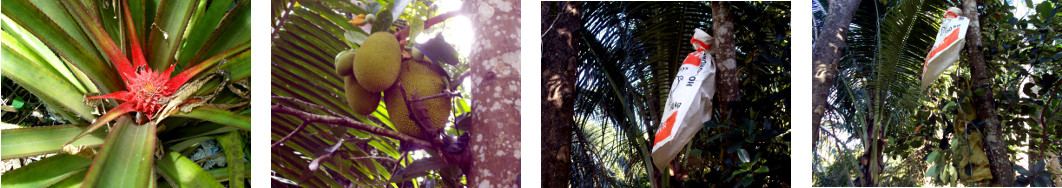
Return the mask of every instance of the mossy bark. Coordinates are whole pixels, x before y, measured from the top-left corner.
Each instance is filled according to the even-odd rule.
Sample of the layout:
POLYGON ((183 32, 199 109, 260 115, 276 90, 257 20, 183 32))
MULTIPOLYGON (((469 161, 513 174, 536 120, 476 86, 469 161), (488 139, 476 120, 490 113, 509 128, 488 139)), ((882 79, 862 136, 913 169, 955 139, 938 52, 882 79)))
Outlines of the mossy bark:
POLYGON ((466 1, 462 9, 470 19, 476 34, 469 60, 472 84, 472 123, 469 131, 471 138, 466 154, 471 155, 471 165, 464 171, 469 187, 507 187, 513 185, 519 185, 521 152, 520 86, 521 88, 520 65, 521 41, 520 0, 496 0, 494 1, 466 1))
POLYGON ((994 184, 1001 186, 1012 186, 1015 180, 1015 176, 1006 146, 1002 139, 1004 135, 1001 129, 1000 120, 996 113, 996 109, 994 97, 993 82, 988 69, 985 63, 984 55, 981 49, 981 32, 978 15, 976 0, 963 0, 963 11, 970 20, 970 27, 967 32, 965 49, 966 47, 972 79, 974 98, 977 114, 977 119, 985 122, 983 134, 985 150, 990 160, 994 184))

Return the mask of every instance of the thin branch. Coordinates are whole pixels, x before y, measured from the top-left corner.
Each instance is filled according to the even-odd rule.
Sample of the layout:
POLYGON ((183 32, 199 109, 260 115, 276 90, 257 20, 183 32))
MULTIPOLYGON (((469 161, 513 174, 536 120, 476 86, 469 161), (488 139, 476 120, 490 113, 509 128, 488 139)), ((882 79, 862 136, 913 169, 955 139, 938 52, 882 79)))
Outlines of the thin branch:
POLYGON ((434 95, 420 98, 411 100, 411 102, 418 102, 427 100, 431 99, 440 98, 445 98, 448 100, 451 98, 455 97, 459 97, 461 96, 460 93, 454 92, 448 92, 444 91, 444 92, 434 95))
POLYGON ((271 148, 275 148, 276 147, 282 143, 285 142, 291 138, 298 132, 304 129, 310 122, 306 121, 305 120, 302 124, 290 133, 278 141, 272 144, 271 148))
MULTIPOLYGON (((426 20, 423 27, 425 29, 429 28, 434 25, 442 22, 452 17, 463 14, 461 10, 456 10, 449 12, 435 16, 426 20)), ((409 36, 410 28, 408 25, 396 34, 396 38, 399 41, 403 41, 409 36)))
POLYGON ((452 92, 452 90, 456 90, 466 78, 470 76, 470 72, 472 71, 464 71, 458 78, 454 80, 455 81, 450 83, 453 84, 450 89, 452 92))
POLYGON ((320 105, 302 100, 300 99, 289 97, 279 96, 273 95, 272 98, 275 99, 287 101, 316 108, 328 113, 333 116, 342 117, 344 117, 343 116, 320 105))
POLYGON ((313 122, 326 123, 353 128, 369 132, 376 135, 384 136, 396 139, 402 142, 406 142, 424 146, 431 146, 432 142, 427 141, 394 131, 356 121, 356 120, 340 116, 335 116, 315 114, 293 108, 280 104, 275 104, 271 106, 271 111, 274 113, 288 114, 299 118, 306 122, 313 122))
POLYGON ((392 158, 387 157, 373 156, 365 156, 361 157, 344 157, 344 159, 351 160, 358 160, 369 159, 384 160, 397 163, 398 161, 392 158))
MULTIPOLYGON (((403 152, 402 156, 396 161, 394 166, 391 172, 390 177, 394 178, 397 175, 399 166, 401 166, 401 162, 403 162, 407 159, 408 155, 408 152, 403 152)), ((388 182, 392 181, 389 178, 388 182)))
MULTIPOLYGON (((547 29, 541 34, 540 38, 544 38, 544 37, 553 27, 561 15, 563 15, 563 13, 557 13, 556 17, 555 18, 547 29)), ((564 2, 566 3, 562 6, 562 10, 565 7, 567 7, 569 2, 564 2)), ((563 12, 563 10, 560 11, 563 12)))

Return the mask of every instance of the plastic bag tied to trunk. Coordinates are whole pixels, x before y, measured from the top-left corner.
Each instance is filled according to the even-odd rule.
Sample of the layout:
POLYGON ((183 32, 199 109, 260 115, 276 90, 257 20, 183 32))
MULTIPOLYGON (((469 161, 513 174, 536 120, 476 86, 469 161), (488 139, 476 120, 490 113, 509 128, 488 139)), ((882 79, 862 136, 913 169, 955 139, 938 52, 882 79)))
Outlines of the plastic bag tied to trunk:
POLYGON ((955 7, 951 7, 945 14, 945 18, 940 25, 939 31, 936 36, 934 44, 926 58, 922 75, 920 88, 924 90, 937 80, 942 73, 959 59, 960 52, 963 47, 967 30, 969 26, 970 20, 960 15, 962 14, 961 10, 955 7))
POLYGON ((712 36, 697 28, 690 42, 697 51, 689 53, 678 70, 677 75, 671 86, 669 97, 665 106, 661 124, 655 135, 651 156, 655 165, 659 169, 666 169, 668 165, 698 131, 703 127, 703 123, 711 119, 712 105, 712 99, 715 92, 715 79, 716 69, 711 57, 706 51, 711 47, 712 36))

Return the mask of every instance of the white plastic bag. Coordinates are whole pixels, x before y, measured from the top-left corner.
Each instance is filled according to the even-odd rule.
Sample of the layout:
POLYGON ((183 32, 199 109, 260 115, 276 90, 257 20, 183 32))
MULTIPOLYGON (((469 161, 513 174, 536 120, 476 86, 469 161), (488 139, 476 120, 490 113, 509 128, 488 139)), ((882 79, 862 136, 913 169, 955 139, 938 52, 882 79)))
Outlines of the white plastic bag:
POLYGON ((970 20, 960 15, 962 11, 955 7, 951 7, 945 14, 945 18, 942 22, 931 51, 926 57, 924 68, 921 80, 921 89, 924 90, 930 85, 935 82, 944 71, 959 59, 959 54, 965 43, 965 38, 970 20))
POLYGON ((653 161, 657 168, 663 170, 693 137, 703 127, 703 123, 711 119, 712 105, 712 100, 715 90, 715 79, 716 69, 711 56, 706 52, 710 47, 711 36, 697 28, 691 42, 697 51, 690 53, 683 62, 672 85, 667 102, 664 109, 663 117, 660 127, 656 132, 652 153, 653 161))

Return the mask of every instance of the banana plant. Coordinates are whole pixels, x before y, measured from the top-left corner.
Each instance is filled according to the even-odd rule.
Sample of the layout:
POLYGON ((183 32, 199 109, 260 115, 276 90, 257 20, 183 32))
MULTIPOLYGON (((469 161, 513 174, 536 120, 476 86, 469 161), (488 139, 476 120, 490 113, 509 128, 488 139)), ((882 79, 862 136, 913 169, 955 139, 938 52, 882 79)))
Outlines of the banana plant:
POLYGON ((250 59, 250 0, 185 1, 163 2, 138 0, 92 1, 62 0, 58 2, 31 0, 2 1, 2 74, 27 90, 42 101, 49 109, 72 125, 27 127, 2 130, 2 159, 10 159, 44 155, 44 159, 3 174, 0 184, 5 187, 150 187, 160 186, 222 187, 225 181, 229 187, 245 187, 248 182, 250 115, 249 97, 250 59), (224 153, 215 153, 216 157, 224 157, 227 163, 225 167, 207 170, 189 158, 202 142, 215 139, 224 153))

